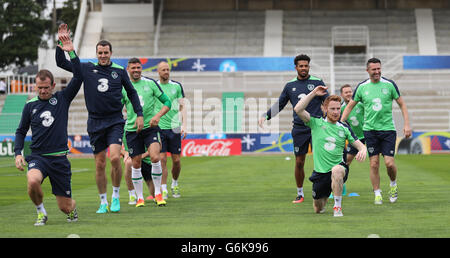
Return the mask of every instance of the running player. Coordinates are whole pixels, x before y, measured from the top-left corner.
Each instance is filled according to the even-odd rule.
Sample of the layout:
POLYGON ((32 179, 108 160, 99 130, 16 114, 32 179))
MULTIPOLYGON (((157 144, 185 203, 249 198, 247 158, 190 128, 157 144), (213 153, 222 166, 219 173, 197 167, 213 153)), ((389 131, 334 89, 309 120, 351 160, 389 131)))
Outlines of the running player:
MULTIPOLYGON (((322 80, 309 74, 310 65, 310 58, 306 55, 297 55, 294 60, 295 68, 297 72, 297 77, 286 84, 279 98, 278 102, 269 109, 259 120, 259 126, 261 127, 265 120, 269 120, 280 112, 286 105, 290 101, 293 107, 295 106, 300 99, 310 93, 317 86, 326 84, 322 80)), ((297 196, 293 203, 300 203, 304 201, 303 184, 305 175, 304 170, 305 159, 311 140, 311 131, 297 115, 294 111, 293 113, 293 124, 292 135, 294 146, 294 153, 296 157, 295 174, 297 189, 297 196)), ((321 104, 328 95, 328 93, 313 99, 306 108, 307 111, 314 116, 318 117, 322 116, 321 104)))
POLYGON ((353 95, 353 99, 349 102, 342 115, 341 121, 347 121, 351 112, 358 102, 362 102, 364 106, 364 124, 363 128, 370 161, 370 177, 375 197, 374 204, 382 204, 382 198, 380 186, 379 163, 379 154, 381 153, 384 157, 385 164, 390 181, 390 189, 389 194, 390 198, 390 202, 396 202, 398 195, 398 189, 396 180, 397 176, 397 169, 394 158, 395 153, 396 131, 393 121, 392 112, 392 103, 394 99, 401 109, 404 122, 404 126, 403 131, 406 138, 411 137, 411 129, 409 123, 409 118, 406 105, 401 96, 398 88, 394 81, 385 78, 381 76, 381 61, 376 58, 370 58, 367 63, 367 71, 370 78, 362 82, 358 85, 353 95))
POLYGON ((348 126, 339 122, 341 106, 341 98, 336 95, 332 95, 326 98, 323 104, 326 111, 326 118, 315 117, 305 110, 308 104, 317 96, 323 96, 327 94, 326 87, 318 86, 310 93, 305 97, 300 100, 294 108, 294 111, 311 130, 313 149, 314 171, 309 179, 313 182, 313 205, 315 213, 324 213, 326 202, 332 190, 335 203, 333 208, 335 217, 343 216, 342 209, 342 195, 343 185, 348 177, 349 169, 347 165, 344 161, 343 156, 346 140, 359 150, 355 157, 359 161, 364 161, 366 156, 366 146, 360 142, 348 126))
MULTIPOLYGON (((181 140, 186 138, 186 114, 184 106, 184 92, 181 83, 169 79, 170 75, 170 68, 167 62, 162 61, 158 65, 157 69, 159 76, 158 83, 162 89, 168 96, 172 103, 171 110, 161 118, 159 126, 161 129, 161 137, 162 149, 160 154, 163 173, 162 176, 162 188, 163 198, 167 198, 168 193, 167 188, 167 179, 168 175, 167 162, 167 152, 170 152, 172 156, 172 176, 171 191, 174 198, 180 197, 180 191, 178 183, 178 179, 181 171, 181 162, 180 158, 181 150, 181 140), (181 116, 181 123, 180 120, 179 113, 181 116)), ((159 101, 156 106, 156 110, 158 110, 163 106, 159 101)))
POLYGON ((34 225, 41 226, 46 224, 48 216, 43 203, 43 193, 41 185, 44 179, 49 176, 52 187, 52 192, 55 196, 60 210, 67 215, 67 221, 72 222, 78 220, 75 200, 72 199, 71 178, 71 165, 67 158, 68 148, 67 144, 68 140, 67 128, 68 124, 68 112, 70 104, 80 89, 83 79, 79 60, 74 51, 71 39, 65 36, 59 38, 64 45, 60 49, 69 53, 74 76, 66 88, 53 94, 55 86, 54 78, 51 72, 44 69, 39 71, 36 76, 36 91, 38 95, 27 102, 23 109, 21 120, 16 132, 15 141, 15 165, 19 170, 24 171, 25 159, 28 164, 27 181, 28 193, 32 201, 36 206, 38 217, 34 225), (22 155, 25 137, 30 127, 32 133, 31 154, 24 159, 22 155))
POLYGON ((152 79, 142 77, 142 65, 139 59, 135 58, 131 58, 128 62, 127 70, 130 76, 132 83, 138 94, 143 108, 144 122, 144 129, 139 133, 137 132, 135 126, 136 113, 134 112, 133 107, 125 91, 123 91, 123 102, 127 110, 127 121, 125 129, 129 154, 132 159, 132 179, 138 200, 136 206, 138 207, 143 205, 145 201, 143 195, 141 164, 142 162, 141 154, 145 152, 147 147, 152 164, 152 180, 155 187, 155 198, 158 206, 164 206, 166 203, 161 194, 161 179, 162 171, 160 159, 160 152, 161 148, 158 124, 162 116, 166 114, 171 109, 171 103, 166 94, 162 91, 157 82, 152 79), (155 105, 159 99, 164 105, 160 108, 156 109, 155 105))
MULTIPOLYGON (((111 207, 111 212, 120 212, 119 192, 122 175, 122 168, 120 159, 120 155, 124 128, 124 121, 122 113, 122 87, 126 92, 128 97, 133 105, 134 111, 137 113, 136 126, 138 132, 142 129, 143 125, 142 108, 140 105, 139 98, 124 68, 110 61, 112 53, 112 46, 108 41, 102 40, 96 44, 96 52, 99 63, 82 63, 81 67, 84 80, 84 93, 86 105, 88 112, 87 129, 89 136, 95 159, 96 169, 96 181, 100 198, 100 206, 96 213, 107 213, 109 209, 107 198, 106 157, 108 146, 110 155, 111 169, 111 176, 113 189, 111 207)), ((67 61, 63 51, 58 48, 56 50, 56 60, 57 66, 65 70, 70 71, 74 70, 71 63, 67 61)), ((66 24, 61 24, 58 29, 58 35, 68 35, 70 32, 66 24)))

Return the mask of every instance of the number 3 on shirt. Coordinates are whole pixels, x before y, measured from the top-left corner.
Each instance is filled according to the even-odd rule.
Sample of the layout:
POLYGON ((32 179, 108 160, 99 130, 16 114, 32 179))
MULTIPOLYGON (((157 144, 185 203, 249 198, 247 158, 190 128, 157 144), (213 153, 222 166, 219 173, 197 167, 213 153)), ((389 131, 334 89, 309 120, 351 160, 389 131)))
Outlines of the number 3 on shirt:
POLYGON ((42 125, 46 127, 50 127, 51 125, 54 121, 54 117, 52 116, 50 111, 44 111, 40 116, 40 118, 44 118, 42 122, 42 125))
POLYGON ((97 87, 98 91, 101 92, 106 92, 109 88, 108 82, 109 83, 108 79, 104 78, 102 78, 97 81, 100 83, 97 87))
POLYGON ((336 146, 336 139, 333 137, 328 137, 324 139, 327 141, 324 145, 325 150, 330 151, 334 150, 336 146))

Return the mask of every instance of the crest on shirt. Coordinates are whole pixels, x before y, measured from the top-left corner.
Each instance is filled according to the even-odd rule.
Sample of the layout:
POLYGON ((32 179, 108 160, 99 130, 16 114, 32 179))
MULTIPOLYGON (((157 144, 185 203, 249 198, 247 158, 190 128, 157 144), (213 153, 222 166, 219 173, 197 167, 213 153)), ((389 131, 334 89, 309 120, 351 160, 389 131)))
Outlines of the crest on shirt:
POLYGON ((295 86, 294 88, 292 88, 293 93, 296 89, 295 86))
POLYGON ((111 75, 113 79, 119 78, 118 77, 118 76, 117 72, 113 71, 112 71, 111 75))
POLYGON ((338 133, 340 137, 344 137, 345 136, 344 131, 340 130, 339 131, 338 133))
POLYGON ((388 93, 388 89, 387 88, 383 88, 382 91, 383 94, 387 95, 388 93))
POLYGON ((313 89, 314 91, 315 86, 312 84, 308 84, 307 86, 308 90, 312 91, 313 89))
POLYGON ((53 97, 51 99, 50 97, 49 103, 52 105, 56 105, 57 103, 57 99, 53 97))

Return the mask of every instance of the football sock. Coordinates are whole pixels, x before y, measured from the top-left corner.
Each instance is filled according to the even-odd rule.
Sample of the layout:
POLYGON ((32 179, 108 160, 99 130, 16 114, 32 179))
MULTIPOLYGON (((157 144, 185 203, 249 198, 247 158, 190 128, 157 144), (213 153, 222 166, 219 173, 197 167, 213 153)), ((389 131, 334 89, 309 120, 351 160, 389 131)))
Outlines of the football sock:
POLYGON ((162 170, 160 161, 156 163, 152 163, 152 169, 151 176, 152 174, 152 179, 155 189, 155 196, 159 194, 161 194, 161 180, 162 170))
POLYGON ((390 186, 392 187, 396 186, 396 180, 392 181, 390 181, 390 186))
POLYGON ((43 214, 47 216, 46 209, 45 211, 44 205, 42 202, 40 205, 36 205, 37 213, 39 214, 40 212, 45 213, 43 214))
POLYGON ((108 205, 107 196, 107 194, 105 193, 101 194, 99 194, 101 202, 101 204, 105 204, 108 205))
POLYGON ((376 189, 378 190, 374 190, 375 196, 381 196, 381 189, 376 189))
POLYGON ((114 187, 113 185, 113 189, 112 198, 118 198, 120 197, 119 193, 120 189, 120 185, 119 187, 114 187))
POLYGON ((171 187, 174 188, 176 186, 178 186, 178 180, 174 179, 172 179, 172 182, 171 187))
POLYGON ((136 196, 136 193, 134 189, 132 190, 127 191, 129 192, 129 196, 131 197, 132 196, 136 196))
POLYGON ((165 192, 163 191, 167 192, 167 184, 162 184, 161 187, 162 191, 165 192))
POLYGON ((297 187, 297 195, 299 195, 303 196, 304 195, 303 192, 303 187, 299 187, 301 188, 297 187))
POLYGON ((132 182, 135 189, 135 192, 138 199, 143 199, 143 180, 141 170, 141 168, 135 169, 137 168, 132 167, 132 182))
POLYGON ((335 202, 334 207, 341 207, 342 196, 334 196, 334 200, 335 202))

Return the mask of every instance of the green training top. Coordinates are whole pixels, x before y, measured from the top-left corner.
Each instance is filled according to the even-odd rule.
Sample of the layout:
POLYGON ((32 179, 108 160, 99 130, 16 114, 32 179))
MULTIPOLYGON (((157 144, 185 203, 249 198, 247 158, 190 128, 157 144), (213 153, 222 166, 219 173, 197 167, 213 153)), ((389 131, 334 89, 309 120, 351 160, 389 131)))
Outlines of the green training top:
POLYGON ((329 123, 326 118, 317 118, 311 116, 309 122, 305 124, 311 128, 312 143, 314 166, 314 170, 319 173, 325 173, 330 172, 333 167, 343 161, 343 153, 346 141, 347 139, 351 144, 358 139, 356 137, 347 126, 340 122, 335 122, 337 124, 329 123))
MULTIPOLYGON (((184 92, 181 83, 171 80, 169 80, 167 84, 162 84, 158 79, 158 83, 164 92, 169 98, 172 104, 171 108, 165 115, 161 117, 159 124, 160 129, 171 129, 175 128, 180 127, 181 123, 179 115, 179 106, 178 99, 184 98, 184 92)), ((155 110, 160 110, 163 105, 160 101, 155 104, 155 110)))
MULTIPOLYGON (((359 139, 364 139, 363 129, 364 121, 364 105, 360 102, 358 102, 354 108, 353 108, 348 117, 348 122, 350 126, 350 127, 354 133, 358 138, 359 139)), ((341 107, 341 115, 347 105, 347 104, 344 102, 341 107)))
MULTIPOLYGON (((154 107, 155 103, 159 102, 158 98, 162 96, 163 92, 155 81, 148 78, 143 77, 137 82, 130 81, 137 92, 143 111, 144 125, 144 129, 150 127, 149 123, 151 119, 157 112, 154 107)), ((135 123, 137 116, 133 109, 133 107, 124 89, 122 89, 122 102, 125 106, 127 110, 127 119, 125 127, 125 131, 136 131, 135 123)))
POLYGON ((392 103, 394 99, 398 99, 400 97, 400 93, 396 84, 391 80, 382 77, 378 83, 372 83, 370 79, 369 79, 359 84, 354 93, 353 98, 354 101, 362 102, 364 106, 364 123, 363 130, 366 131, 375 130, 382 131, 395 130, 392 113, 392 103))

